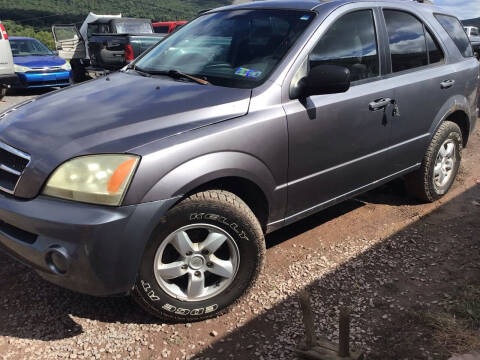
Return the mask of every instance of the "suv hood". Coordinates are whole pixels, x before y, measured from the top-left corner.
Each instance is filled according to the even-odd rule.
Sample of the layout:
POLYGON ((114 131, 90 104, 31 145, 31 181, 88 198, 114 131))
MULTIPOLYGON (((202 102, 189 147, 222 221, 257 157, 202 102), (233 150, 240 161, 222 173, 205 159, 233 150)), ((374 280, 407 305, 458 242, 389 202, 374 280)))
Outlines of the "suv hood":
POLYGON ((210 85, 205 86, 190 82, 175 81, 167 77, 153 77, 149 78, 133 74, 117 73, 107 77, 74 86, 42 96, 31 102, 13 108, 4 117, 0 116, 0 141, 31 155, 31 161, 17 187, 15 194, 21 197, 30 198, 37 195, 41 187, 53 170, 62 163, 76 156, 99 153, 123 153, 154 140, 160 139, 214 123, 244 115, 248 112, 251 90, 227 88, 210 85))

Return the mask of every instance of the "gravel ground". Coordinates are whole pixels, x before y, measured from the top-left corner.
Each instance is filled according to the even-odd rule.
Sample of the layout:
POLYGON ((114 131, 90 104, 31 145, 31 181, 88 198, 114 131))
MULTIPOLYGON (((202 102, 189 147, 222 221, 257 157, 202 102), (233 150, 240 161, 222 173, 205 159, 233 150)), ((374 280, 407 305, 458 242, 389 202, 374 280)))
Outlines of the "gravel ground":
MULTIPOLYGON (((164 324, 150 317, 140 310, 127 298, 96 298, 70 292, 45 282, 29 269, 0 253, 0 358, 5 359, 226 359, 295 359, 293 351, 303 335, 297 296, 299 289, 307 288, 311 295, 318 335, 336 341, 338 335, 337 318, 339 305, 349 305, 352 310, 352 344, 367 353, 369 359, 446 359, 451 354, 436 341, 434 329, 425 321, 425 314, 454 302, 460 287, 480 283, 480 224, 480 133, 477 129, 465 153, 460 176, 453 189, 444 199, 433 204, 419 204, 407 197, 401 181, 396 181, 379 189, 338 205, 268 236, 267 263, 258 283, 251 293, 228 314, 218 318, 191 324, 164 324)), ((27 94, 13 94, 0 104, 0 109, 27 98, 27 94)))
POLYGON ((53 90, 47 89, 40 89, 36 90, 32 90, 18 91, 9 90, 6 97, 0 102, 0 111, 8 108, 16 104, 49 92, 53 90))

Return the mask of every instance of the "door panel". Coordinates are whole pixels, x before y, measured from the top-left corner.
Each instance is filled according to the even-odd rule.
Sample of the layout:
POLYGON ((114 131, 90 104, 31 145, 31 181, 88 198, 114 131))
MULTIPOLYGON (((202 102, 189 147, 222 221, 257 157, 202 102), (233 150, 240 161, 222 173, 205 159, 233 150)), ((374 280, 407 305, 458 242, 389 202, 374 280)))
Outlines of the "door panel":
POLYGON ((395 77, 397 84, 394 95, 400 114, 392 119, 391 146, 395 146, 390 155, 390 163, 393 167, 393 171, 398 171, 414 165, 420 163, 430 140, 430 129, 433 122, 441 108, 454 93, 454 88, 441 89, 441 83, 446 80, 455 78, 454 69, 450 66, 445 65, 395 77))
POLYGON ((75 25, 52 25, 52 31, 55 43, 56 50, 58 51, 60 57, 70 60, 73 59, 82 59, 86 57, 86 51, 85 44, 75 25))
POLYGON ((392 120, 392 131, 390 141, 392 149, 389 155, 389 165, 393 167, 392 171, 396 172, 420 163, 430 140, 430 128, 440 109, 454 93, 455 71, 453 65, 446 65, 444 52, 432 31, 426 27, 424 23, 412 13, 398 10, 384 10, 384 17, 389 39, 389 46, 392 62, 392 70, 391 79, 396 82, 394 97, 399 110, 392 120))
POLYGON ((345 94, 314 96, 307 99, 305 105, 296 99, 284 105, 288 121, 290 153, 289 157, 288 216, 321 204, 387 176, 385 151, 388 142, 390 118, 388 112, 383 110, 371 111, 369 105, 372 101, 393 96, 393 91, 389 86, 389 82, 378 81, 353 87, 345 94))

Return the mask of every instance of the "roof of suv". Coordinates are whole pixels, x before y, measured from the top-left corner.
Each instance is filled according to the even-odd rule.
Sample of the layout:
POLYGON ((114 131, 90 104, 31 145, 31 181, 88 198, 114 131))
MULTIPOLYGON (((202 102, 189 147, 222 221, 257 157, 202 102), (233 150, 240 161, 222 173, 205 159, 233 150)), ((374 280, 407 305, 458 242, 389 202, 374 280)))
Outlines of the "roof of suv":
POLYGON ((308 10, 314 10, 326 4, 342 6, 340 5, 356 2, 380 2, 406 5, 427 7, 433 11, 437 11, 446 12, 433 5, 424 3, 420 3, 413 0, 297 0, 267 0, 265 1, 255 1, 247 3, 227 6, 219 8, 222 10, 239 9, 253 9, 258 8, 281 9, 308 10))

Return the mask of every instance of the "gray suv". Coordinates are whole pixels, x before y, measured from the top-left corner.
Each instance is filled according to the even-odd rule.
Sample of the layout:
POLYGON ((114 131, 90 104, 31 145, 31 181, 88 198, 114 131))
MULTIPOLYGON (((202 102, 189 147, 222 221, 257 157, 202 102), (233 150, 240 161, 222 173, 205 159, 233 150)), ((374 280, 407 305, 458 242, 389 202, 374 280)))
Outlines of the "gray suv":
POLYGON ((43 96, 15 107, 0 115, 0 244, 15 257, 34 268, 44 278, 68 289, 99 296, 132 294, 139 304, 153 315, 177 321, 200 320, 222 313, 249 289, 261 270, 265 253, 264 235, 397 177, 404 177, 412 194, 425 201, 436 201, 449 190, 458 171, 462 151, 476 123, 479 67, 469 41, 458 19, 433 6, 404 1, 304 1, 260 1, 208 11, 178 30, 120 72, 43 96))

